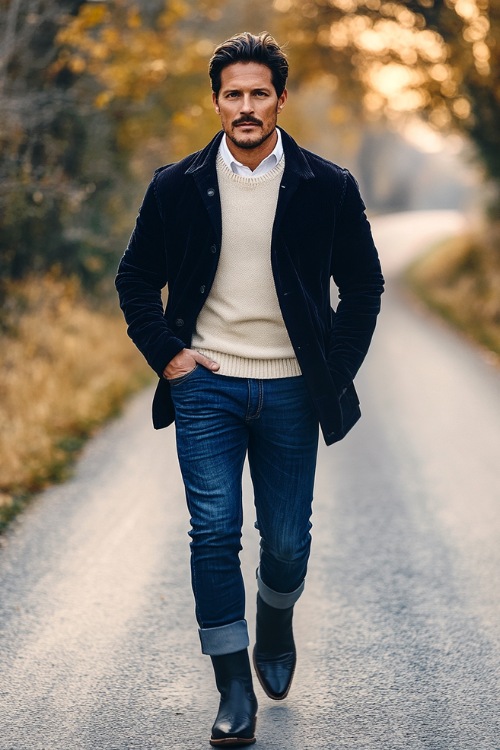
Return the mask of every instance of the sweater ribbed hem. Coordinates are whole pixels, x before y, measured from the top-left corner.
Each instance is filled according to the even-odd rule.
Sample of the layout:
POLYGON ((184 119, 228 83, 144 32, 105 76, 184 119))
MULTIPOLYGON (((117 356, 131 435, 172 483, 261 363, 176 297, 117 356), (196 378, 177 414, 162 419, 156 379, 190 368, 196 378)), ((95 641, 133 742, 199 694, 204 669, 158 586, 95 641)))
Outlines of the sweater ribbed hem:
POLYGON ((200 348, 197 348, 197 351, 218 363, 221 367, 215 374, 233 377, 264 379, 268 379, 300 376, 302 373, 298 362, 295 357, 278 359, 251 359, 200 348))

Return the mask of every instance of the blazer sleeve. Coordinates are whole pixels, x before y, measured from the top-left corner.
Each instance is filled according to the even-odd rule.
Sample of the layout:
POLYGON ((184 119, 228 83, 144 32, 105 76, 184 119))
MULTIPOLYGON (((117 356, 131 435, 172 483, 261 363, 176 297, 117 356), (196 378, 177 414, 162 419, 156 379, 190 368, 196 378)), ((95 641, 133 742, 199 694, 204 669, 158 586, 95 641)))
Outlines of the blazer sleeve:
POLYGON ((165 222, 161 214, 158 193, 158 173, 156 173, 146 193, 138 215, 133 233, 118 268, 115 284, 119 296, 120 304, 128 326, 127 332, 154 371, 161 377, 168 362, 185 347, 184 342, 175 336, 165 321, 161 291, 168 281, 167 247, 165 222))
POLYGON ((343 170, 345 179, 340 208, 335 227, 331 269, 331 275, 338 288, 339 300, 336 313, 333 317, 328 355, 329 366, 337 386, 342 391, 352 382, 367 353, 375 327, 377 316, 380 310, 380 298, 384 288, 384 281, 376 248, 372 237, 370 225, 365 213, 365 207, 355 179, 347 170, 343 170))

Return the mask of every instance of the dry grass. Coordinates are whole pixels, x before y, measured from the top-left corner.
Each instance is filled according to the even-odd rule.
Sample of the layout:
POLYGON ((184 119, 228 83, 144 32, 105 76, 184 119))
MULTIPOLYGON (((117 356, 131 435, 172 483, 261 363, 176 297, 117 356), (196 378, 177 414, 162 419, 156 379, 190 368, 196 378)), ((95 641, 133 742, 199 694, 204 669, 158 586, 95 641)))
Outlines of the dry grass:
POLYGON ((452 239, 440 245, 425 257, 421 259, 409 270, 408 279, 413 288, 423 300, 476 341, 496 354, 500 356, 500 225, 493 225, 482 236, 464 236, 452 239))
POLYGON ((1 312, 0 346, 2 365, 0 372, 0 453, 2 466, 0 476, 0 527, 21 508, 31 493, 66 476, 68 466, 83 442, 103 420, 116 413, 126 396, 149 379, 148 368, 126 335, 124 322, 119 311, 109 312, 96 309, 83 299, 79 286, 75 281, 44 277, 10 285, 1 312))

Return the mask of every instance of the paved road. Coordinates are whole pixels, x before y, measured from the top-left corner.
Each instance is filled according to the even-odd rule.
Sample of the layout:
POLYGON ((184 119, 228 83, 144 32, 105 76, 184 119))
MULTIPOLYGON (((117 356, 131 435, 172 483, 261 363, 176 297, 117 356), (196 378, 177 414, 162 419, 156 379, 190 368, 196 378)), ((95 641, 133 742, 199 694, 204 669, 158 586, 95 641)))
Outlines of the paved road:
MULTIPOLYGON (((379 218, 373 226, 390 281, 375 342, 358 382, 365 417, 341 445, 320 450, 315 506, 313 553, 306 592, 297 609, 296 624, 300 653, 295 686, 284 704, 270 702, 261 692, 257 748, 287 750, 498 750, 500 746, 499 702, 500 690, 500 374, 482 355, 408 301, 392 278, 424 242, 460 226, 457 215, 442 212, 379 218)), ((208 658, 200 656, 188 579, 188 519, 176 463, 172 430, 155 433, 149 423, 150 391, 137 396, 121 419, 110 425, 88 446, 73 480, 42 495, 5 536, 0 566, 2 637, 0 689, 0 750, 204 750, 217 704, 208 658)), ((247 478, 244 566, 249 591, 248 618, 253 621, 257 533, 253 528, 251 496, 247 478)))

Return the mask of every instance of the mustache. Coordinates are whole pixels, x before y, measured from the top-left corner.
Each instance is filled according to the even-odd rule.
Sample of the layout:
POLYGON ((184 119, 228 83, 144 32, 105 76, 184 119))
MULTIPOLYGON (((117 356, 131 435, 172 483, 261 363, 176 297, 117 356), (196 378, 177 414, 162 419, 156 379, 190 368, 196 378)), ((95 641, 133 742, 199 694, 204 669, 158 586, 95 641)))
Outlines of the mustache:
POLYGON ((232 122, 233 127, 245 123, 250 123, 258 125, 262 125, 262 121, 250 115, 248 116, 240 117, 240 118, 232 122))

